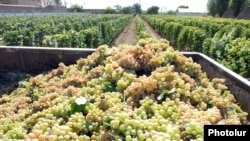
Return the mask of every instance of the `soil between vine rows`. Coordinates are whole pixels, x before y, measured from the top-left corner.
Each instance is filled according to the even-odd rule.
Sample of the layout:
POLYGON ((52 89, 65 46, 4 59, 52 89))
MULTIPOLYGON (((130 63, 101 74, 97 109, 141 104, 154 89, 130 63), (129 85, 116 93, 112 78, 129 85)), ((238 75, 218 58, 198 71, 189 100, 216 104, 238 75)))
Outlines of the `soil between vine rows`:
MULTIPOLYGON (((120 44, 124 44, 135 45, 136 43, 136 28, 135 19, 134 17, 131 21, 123 31, 118 37, 115 41, 114 44, 116 46, 120 44)), ((152 38, 159 39, 162 37, 159 35, 144 21, 147 31, 149 32, 152 38)))

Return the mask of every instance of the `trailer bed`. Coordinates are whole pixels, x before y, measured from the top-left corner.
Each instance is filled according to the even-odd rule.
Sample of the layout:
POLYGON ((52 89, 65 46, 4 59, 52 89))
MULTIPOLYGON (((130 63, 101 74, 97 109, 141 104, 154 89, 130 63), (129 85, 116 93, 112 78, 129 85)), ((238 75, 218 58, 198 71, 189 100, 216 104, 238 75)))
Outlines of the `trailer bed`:
MULTIPOLYGON (((66 65, 72 64, 76 63, 76 60, 82 57, 83 58, 87 56, 95 51, 95 49, 71 48, 59 48, 37 47, 16 47, 0 46, 0 84, 4 83, 3 81, 7 82, 7 90, 1 90, 0 93, 4 91, 9 91, 15 87, 16 83, 27 75, 33 75, 41 73, 52 69, 57 68, 59 63, 62 62, 66 65)), ((250 118, 250 81, 244 78, 223 66, 204 54, 196 52, 182 52, 185 56, 190 57, 196 62, 201 65, 202 69, 206 72, 210 79, 215 78, 222 78, 226 79, 226 83, 231 92, 234 94, 237 101, 241 106, 243 110, 249 113, 248 122, 250 118)))

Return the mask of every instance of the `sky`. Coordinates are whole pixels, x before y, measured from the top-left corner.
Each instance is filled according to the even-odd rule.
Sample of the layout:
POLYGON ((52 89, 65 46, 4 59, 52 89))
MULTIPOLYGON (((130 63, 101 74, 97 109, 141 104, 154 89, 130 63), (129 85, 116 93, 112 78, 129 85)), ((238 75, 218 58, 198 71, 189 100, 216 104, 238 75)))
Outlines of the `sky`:
POLYGON ((176 10, 178 6, 182 5, 189 6, 189 8, 194 10, 197 12, 203 12, 207 11, 206 9, 207 1, 209 0, 61 0, 63 4, 66 2, 68 8, 69 6, 73 4, 78 4, 83 6, 83 8, 88 9, 104 9, 108 7, 108 6, 112 7, 116 5, 119 5, 123 7, 127 6, 131 6, 136 3, 141 3, 141 8, 144 10, 148 10, 146 9, 152 6, 157 6, 160 8, 159 12, 163 12, 171 10, 176 10))

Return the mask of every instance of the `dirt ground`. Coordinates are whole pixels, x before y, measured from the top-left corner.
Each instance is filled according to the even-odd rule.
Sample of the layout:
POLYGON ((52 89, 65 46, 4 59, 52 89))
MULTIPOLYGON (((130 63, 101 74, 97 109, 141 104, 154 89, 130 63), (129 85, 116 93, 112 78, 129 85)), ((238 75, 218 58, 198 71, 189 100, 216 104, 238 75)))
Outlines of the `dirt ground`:
MULTIPOLYGON (((124 30, 118 37, 115 41, 114 44, 116 46, 120 44, 124 44, 135 45, 136 43, 136 31, 135 18, 133 18, 126 28, 124 30)), ((146 27, 147 31, 149 32, 152 38, 160 39, 161 37, 147 24, 144 20, 146 27)))
POLYGON ((124 30, 118 37, 115 41, 114 45, 116 46, 120 44, 127 44, 132 45, 136 44, 136 29, 135 22, 135 18, 132 19, 132 20, 127 26, 124 30))
POLYGON ((146 26, 147 31, 149 32, 152 38, 159 39, 162 37, 154 31, 156 30, 153 30, 151 26, 147 23, 144 21, 144 22, 146 26))

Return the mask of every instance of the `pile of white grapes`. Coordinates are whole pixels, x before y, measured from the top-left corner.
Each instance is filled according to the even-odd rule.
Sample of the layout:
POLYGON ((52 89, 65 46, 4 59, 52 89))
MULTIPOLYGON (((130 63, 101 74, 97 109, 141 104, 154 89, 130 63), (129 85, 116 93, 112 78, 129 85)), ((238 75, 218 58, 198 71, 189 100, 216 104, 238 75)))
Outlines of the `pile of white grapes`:
POLYGON ((99 46, 96 51, 87 57, 77 60, 76 64, 67 66, 62 63, 60 63, 58 68, 54 69, 47 73, 40 74, 19 82, 17 88, 9 94, 4 94, 0 99, 0 140, 6 141, 13 140, 36 141, 171 141, 203 141, 203 125, 208 124, 246 124, 247 120, 247 113, 242 110, 237 104, 233 94, 229 91, 224 79, 217 78, 209 79, 199 64, 193 62, 192 58, 187 58, 181 53, 173 49, 165 39, 157 40, 149 38, 139 40, 137 45, 121 45, 111 48, 106 45, 99 46))

